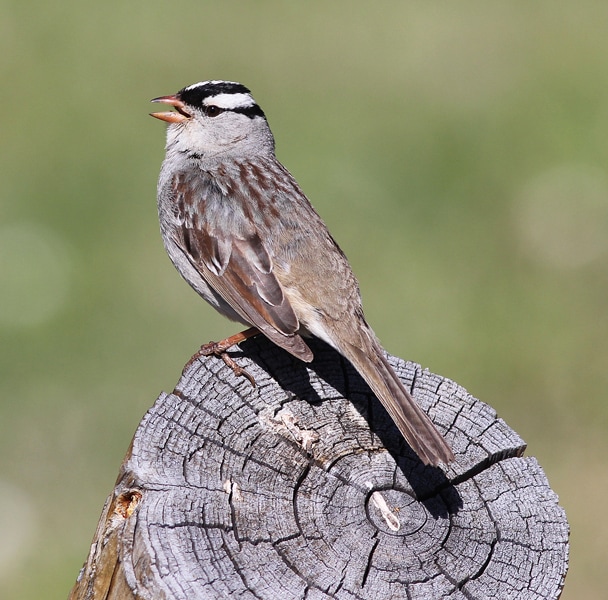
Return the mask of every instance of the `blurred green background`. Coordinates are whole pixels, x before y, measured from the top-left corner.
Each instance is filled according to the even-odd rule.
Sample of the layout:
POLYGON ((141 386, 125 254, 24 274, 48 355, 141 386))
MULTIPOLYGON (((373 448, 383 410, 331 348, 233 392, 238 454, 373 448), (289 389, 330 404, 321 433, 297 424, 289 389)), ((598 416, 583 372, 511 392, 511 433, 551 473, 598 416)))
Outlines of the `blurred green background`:
POLYGON ((171 390, 185 362, 201 343, 235 332, 235 326, 214 313, 184 284, 165 255, 158 231, 154 191, 164 145, 164 125, 148 117, 150 99, 203 79, 230 79, 245 82, 265 110, 277 140, 278 155, 297 178, 351 260, 361 284, 367 316, 388 350, 455 380, 490 405, 529 442, 528 454, 538 457, 571 522, 571 567, 562 599, 605 599, 608 582, 608 524, 601 511, 608 491, 607 308, 608 274, 608 3, 602 1, 558 2, 429 1, 241 2, 30 2, 1 0, 0 11, 2 103, 0 205, 0 598, 65 598, 86 557, 99 515, 139 420, 161 390, 171 390))

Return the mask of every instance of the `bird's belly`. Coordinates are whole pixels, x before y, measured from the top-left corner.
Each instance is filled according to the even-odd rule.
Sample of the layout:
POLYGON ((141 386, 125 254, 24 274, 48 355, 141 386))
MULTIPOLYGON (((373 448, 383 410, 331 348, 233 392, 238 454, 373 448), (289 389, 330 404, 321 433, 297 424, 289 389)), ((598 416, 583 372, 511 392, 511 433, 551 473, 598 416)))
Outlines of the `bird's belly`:
POLYGON ((183 251, 176 245, 169 242, 166 246, 166 250, 175 267, 180 274, 195 291, 206 301, 221 314, 230 319, 241 323, 247 326, 251 326, 251 324, 245 320, 218 294, 210 287, 201 275, 198 270, 194 268, 190 262, 184 255, 183 251))

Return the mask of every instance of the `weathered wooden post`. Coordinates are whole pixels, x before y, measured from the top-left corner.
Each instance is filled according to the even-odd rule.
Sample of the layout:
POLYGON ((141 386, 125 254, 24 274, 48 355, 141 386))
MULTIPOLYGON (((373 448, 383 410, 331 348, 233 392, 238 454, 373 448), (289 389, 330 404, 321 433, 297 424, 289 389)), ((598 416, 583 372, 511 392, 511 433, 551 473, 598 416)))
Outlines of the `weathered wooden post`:
POLYGON ((522 456, 526 445, 489 407, 449 380, 422 370, 418 365, 390 357, 391 364, 452 445, 458 460, 446 469, 425 467, 410 450, 377 400, 351 366, 322 342, 310 340, 316 361, 306 366, 260 336, 242 344, 234 356, 255 377, 257 388, 213 357, 197 361, 185 372, 172 394, 162 394, 140 423, 105 506, 86 563, 70 595, 70 599, 212 599, 219 598, 292 599, 555 599, 560 595, 568 565, 568 523, 536 459, 522 456))

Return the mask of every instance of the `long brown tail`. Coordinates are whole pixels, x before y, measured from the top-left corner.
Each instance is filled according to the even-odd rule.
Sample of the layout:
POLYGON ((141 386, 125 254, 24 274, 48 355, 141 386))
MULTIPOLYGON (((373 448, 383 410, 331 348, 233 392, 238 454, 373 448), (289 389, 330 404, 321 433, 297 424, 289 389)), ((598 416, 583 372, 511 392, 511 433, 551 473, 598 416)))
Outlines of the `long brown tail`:
POLYGON ((410 446, 425 464, 437 465, 441 463, 448 463, 454 460, 454 455, 451 449, 443 437, 437 430, 429 418, 418 406, 386 360, 379 345, 374 340, 370 340, 370 348, 367 352, 355 346, 348 344, 348 348, 341 349, 370 387, 387 411, 410 446))

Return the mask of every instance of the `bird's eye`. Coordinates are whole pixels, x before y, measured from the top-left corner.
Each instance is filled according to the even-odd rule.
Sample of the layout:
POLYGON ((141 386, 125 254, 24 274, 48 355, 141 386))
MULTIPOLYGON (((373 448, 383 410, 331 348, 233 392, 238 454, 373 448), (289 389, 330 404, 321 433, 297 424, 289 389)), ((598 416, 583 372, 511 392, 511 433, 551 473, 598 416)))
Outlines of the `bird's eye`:
POLYGON ((210 105, 205 107, 205 115, 210 117, 214 117, 219 115, 220 114, 225 111, 223 109, 215 105, 210 105))

